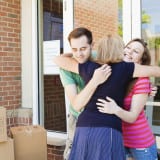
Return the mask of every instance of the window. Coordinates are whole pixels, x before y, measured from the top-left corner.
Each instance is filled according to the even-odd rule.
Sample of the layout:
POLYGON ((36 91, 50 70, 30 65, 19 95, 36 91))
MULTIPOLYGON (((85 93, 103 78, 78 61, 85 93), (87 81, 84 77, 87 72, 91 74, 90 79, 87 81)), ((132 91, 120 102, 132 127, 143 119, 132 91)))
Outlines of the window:
POLYGON ((39 68, 38 70, 39 78, 38 82, 39 96, 38 95, 39 101, 39 113, 38 117, 41 125, 44 125, 45 129, 47 129, 48 139, 48 144, 59 145, 64 145, 63 143, 65 142, 67 129, 67 123, 66 119, 68 102, 65 95, 63 86, 62 86, 59 75, 58 67, 52 63, 52 58, 53 54, 58 54, 69 51, 70 47, 68 42, 67 37, 69 33, 73 28, 73 2, 72 0, 67 3, 67 1, 59 0, 41 0, 37 1, 38 5, 38 48, 38 64, 39 68), (63 43, 64 40, 67 43, 63 43), (64 23, 66 27, 64 27, 64 23))
POLYGON ((42 7, 43 8, 42 13, 42 22, 43 28, 42 33, 43 31, 43 44, 42 63, 43 67, 42 68, 42 75, 43 83, 42 81, 43 95, 43 107, 44 121, 43 123, 45 128, 49 131, 66 132, 66 116, 65 97, 64 90, 59 77, 58 69, 53 65, 52 58, 53 54, 58 54, 63 52, 63 1, 61 0, 43 0, 42 7))
MULTIPOLYGON (((141 12, 142 28, 141 27, 142 33, 142 37, 148 44, 148 46, 150 50, 152 60, 152 64, 155 65, 160 65, 160 23, 158 20, 160 17, 160 11, 159 13, 160 7, 160 1, 156 1, 142 0, 141 12)), ((160 82, 160 78, 152 78, 152 83, 156 85, 158 87, 158 91, 154 99, 151 99, 151 102, 148 103, 147 112, 148 117, 154 133, 159 134, 160 134, 160 130, 158 129, 160 125, 160 82)))

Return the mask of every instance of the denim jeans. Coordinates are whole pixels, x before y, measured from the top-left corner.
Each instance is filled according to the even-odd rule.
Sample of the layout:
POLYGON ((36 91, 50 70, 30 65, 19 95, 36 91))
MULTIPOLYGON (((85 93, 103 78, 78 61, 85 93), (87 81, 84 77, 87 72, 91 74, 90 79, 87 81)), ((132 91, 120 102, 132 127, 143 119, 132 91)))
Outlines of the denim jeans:
POLYGON ((129 157, 131 157, 135 159, 136 160, 158 160, 157 155, 157 149, 156 144, 154 144, 148 148, 141 148, 143 149, 139 148, 131 148, 125 147, 126 154, 126 158, 129 157))

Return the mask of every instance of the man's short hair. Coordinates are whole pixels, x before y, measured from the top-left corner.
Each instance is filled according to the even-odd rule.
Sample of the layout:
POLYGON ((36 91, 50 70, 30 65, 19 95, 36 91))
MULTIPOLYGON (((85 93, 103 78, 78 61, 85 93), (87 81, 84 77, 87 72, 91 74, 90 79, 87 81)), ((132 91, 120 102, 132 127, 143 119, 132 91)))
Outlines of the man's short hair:
POLYGON ((92 32, 86 28, 82 27, 78 27, 80 28, 76 28, 71 32, 70 33, 68 37, 69 44, 71 40, 71 39, 75 39, 81 37, 82 36, 86 36, 88 40, 88 44, 92 44, 93 39, 92 34, 92 32))

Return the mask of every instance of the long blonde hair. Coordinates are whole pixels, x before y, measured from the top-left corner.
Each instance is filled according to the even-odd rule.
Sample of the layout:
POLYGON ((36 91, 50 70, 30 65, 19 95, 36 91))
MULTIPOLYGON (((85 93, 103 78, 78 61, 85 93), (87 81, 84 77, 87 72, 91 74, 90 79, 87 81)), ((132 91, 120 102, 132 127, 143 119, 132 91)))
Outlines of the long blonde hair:
POLYGON ((123 53, 124 45, 123 41, 120 36, 116 35, 109 35, 106 37, 102 38, 99 42, 99 43, 97 51, 97 55, 96 62, 100 63, 101 64, 110 63, 114 63, 121 62, 123 59, 123 53))

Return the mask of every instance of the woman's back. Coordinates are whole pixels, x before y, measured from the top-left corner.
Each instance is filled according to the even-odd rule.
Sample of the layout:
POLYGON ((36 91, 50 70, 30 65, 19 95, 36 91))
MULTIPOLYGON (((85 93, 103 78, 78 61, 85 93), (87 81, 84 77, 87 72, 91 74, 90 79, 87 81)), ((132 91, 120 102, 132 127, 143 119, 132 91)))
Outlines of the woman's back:
MULTIPOLYGON (((99 86, 96 90, 94 94, 86 106, 84 111, 83 111, 79 117, 78 121, 77 126, 94 126, 92 127, 106 126, 114 128, 121 131, 121 121, 118 117, 114 115, 104 114, 100 113, 97 109, 96 103, 98 98, 106 98, 106 96, 108 96, 112 98, 117 102, 119 106, 123 107, 123 100, 125 93, 127 85, 129 82, 131 80, 134 68, 134 64, 132 63, 120 62, 118 63, 110 64, 112 69, 112 73, 108 80, 99 86)), ((86 84, 87 84, 89 80, 90 80, 94 72, 94 70, 100 66, 100 64, 94 62, 88 61, 87 62, 83 64, 79 64, 79 72, 86 84)))

